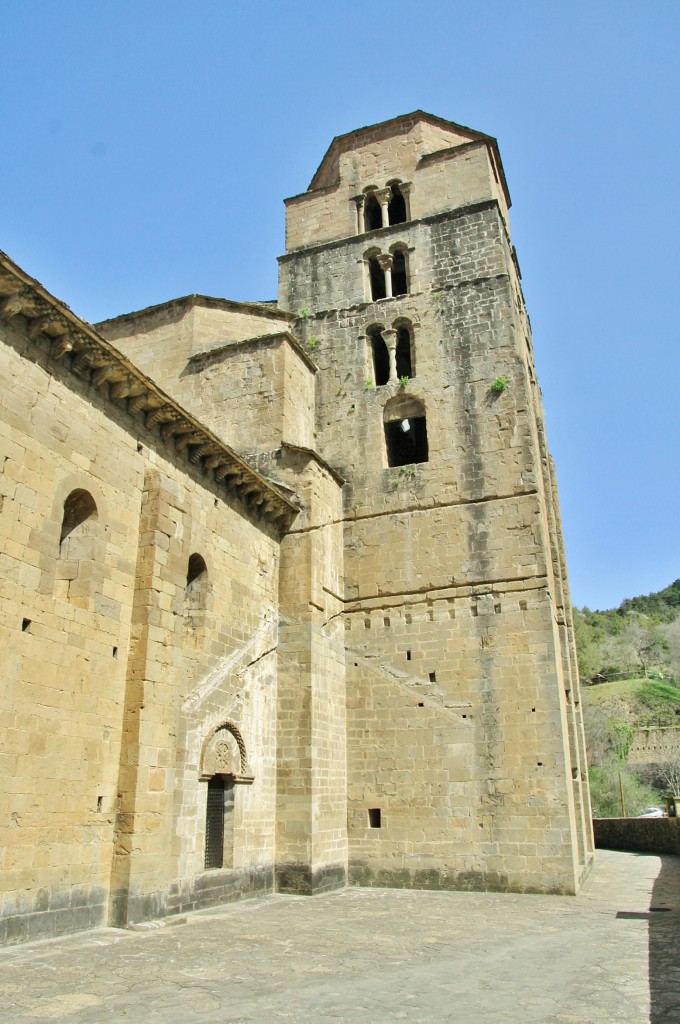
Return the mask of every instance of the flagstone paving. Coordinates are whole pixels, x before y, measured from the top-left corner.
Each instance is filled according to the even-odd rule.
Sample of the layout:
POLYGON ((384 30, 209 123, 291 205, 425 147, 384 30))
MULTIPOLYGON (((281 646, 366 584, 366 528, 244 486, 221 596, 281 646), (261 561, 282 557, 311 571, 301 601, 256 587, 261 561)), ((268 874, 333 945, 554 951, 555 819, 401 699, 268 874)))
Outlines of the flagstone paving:
POLYGON ((153 1024, 371 1024, 404 1021, 414 1024, 619 1024, 680 1024, 680 858, 599 851, 594 871, 577 897, 352 888, 318 897, 271 896, 190 915, 183 922, 134 932, 107 929, 0 950, 0 1021, 54 1021, 87 1024, 116 1021, 153 1024))

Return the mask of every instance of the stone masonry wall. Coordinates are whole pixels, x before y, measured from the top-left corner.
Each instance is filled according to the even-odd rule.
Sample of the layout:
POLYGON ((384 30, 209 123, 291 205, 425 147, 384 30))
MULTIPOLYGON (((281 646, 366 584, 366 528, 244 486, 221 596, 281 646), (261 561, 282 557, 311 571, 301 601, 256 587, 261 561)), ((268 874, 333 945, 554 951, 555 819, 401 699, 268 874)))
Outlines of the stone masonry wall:
POLYGON ((3 586, 0 598, 0 633, 5 681, 0 709, 3 769, 5 777, 0 936, 4 942, 62 933, 108 922, 111 882, 114 920, 161 913, 273 885, 275 793, 274 785, 278 539, 203 481, 190 465, 168 461, 156 436, 132 430, 125 414, 51 358, 40 341, 30 341, 20 319, 7 329, 0 367, 3 394, 1 508, 3 586), (206 784, 197 778, 200 749, 207 733, 225 714, 239 727, 255 781, 237 787, 234 869, 229 872, 204 872, 202 858, 206 784), (96 515, 61 538, 65 504, 74 492, 87 492, 96 503, 96 515), (207 575, 199 594, 188 594, 187 564, 194 552, 206 559, 207 575))
MULTIPOLYGON (((412 220, 483 200, 492 195, 507 219, 507 205, 493 158, 485 141, 473 141, 465 132, 420 122, 413 125, 408 132, 393 135, 387 145, 383 139, 364 136, 346 152, 341 152, 337 160, 330 162, 328 169, 309 191, 286 201, 286 251, 290 252, 363 233, 363 226, 358 232, 356 208, 353 198, 369 187, 381 189, 394 179, 410 183, 409 198, 412 220)), ((298 307, 282 304, 282 308, 294 310, 298 307)))
POLYGON ((347 645, 350 875, 357 882, 575 891, 591 859, 592 843, 584 835, 582 752, 572 711, 568 628, 554 612, 564 602, 552 484, 538 441, 527 344, 518 305, 516 274, 502 218, 494 201, 287 255, 281 262, 280 303, 311 311, 295 326, 302 340, 315 338, 314 359, 318 364, 317 443, 323 456, 345 476, 345 548, 347 645), (388 466, 383 411, 398 399, 418 400, 426 415, 429 459, 410 466, 388 466), (413 375, 409 381, 375 387, 369 329, 389 330, 405 325, 410 332, 413 375), (385 253, 397 242, 408 246, 408 295, 369 302, 363 257, 370 245, 385 253), (495 395, 490 386, 497 377, 507 378, 507 389, 495 395), (417 701, 418 688, 430 686, 437 697, 417 701), (370 821, 379 810, 380 828, 370 821))

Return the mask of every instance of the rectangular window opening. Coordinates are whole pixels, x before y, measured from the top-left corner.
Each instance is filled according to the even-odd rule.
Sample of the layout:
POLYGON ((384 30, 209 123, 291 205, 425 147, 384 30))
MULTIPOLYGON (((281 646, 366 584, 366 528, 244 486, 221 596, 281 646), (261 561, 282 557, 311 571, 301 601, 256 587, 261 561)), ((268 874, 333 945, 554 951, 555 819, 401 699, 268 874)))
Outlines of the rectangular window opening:
POLYGON ((377 829, 381 828, 381 808, 369 808, 368 813, 369 827, 377 829))
POLYGON ((206 816, 205 849, 204 869, 214 869, 223 867, 224 832, 224 806, 225 802, 224 785, 221 776, 215 776, 208 780, 207 793, 206 816))
POLYGON ((424 416, 392 420, 385 423, 385 433, 388 463, 389 467, 400 467, 418 463, 427 462, 429 453, 427 435, 426 420, 424 416))

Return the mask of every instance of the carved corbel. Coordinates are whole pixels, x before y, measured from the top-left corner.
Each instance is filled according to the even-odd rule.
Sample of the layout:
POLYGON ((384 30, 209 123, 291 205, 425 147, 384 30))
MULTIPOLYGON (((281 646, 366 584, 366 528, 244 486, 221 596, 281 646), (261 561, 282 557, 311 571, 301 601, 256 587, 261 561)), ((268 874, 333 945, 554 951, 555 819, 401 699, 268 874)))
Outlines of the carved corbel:
POLYGON ((149 397, 144 389, 142 393, 134 397, 129 401, 128 409, 133 415, 143 410, 147 405, 149 401, 149 397))
POLYGON ((53 359, 58 360, 62 358, 66 354, 74 350, 74 342, 72 336, 69 334, 63 334, 53 341, 50 348, 50 355, 53 359))
POLYGON ((32 319, 29 324, 27 332, 29 338, 34 341, 49 327, 52 322, 53 318, 50 314, 43 314, 32 319))
POLYGON ((234 483, 239 483, 242 478, 242 471, 232 465, 227 464, 219 467, 216 471, 215 476, 218 481, 222 481, 227 477, 235 477, 234 483))
POLYGON ((115 399, 121 399, 126 398, 129 394, 135 380, 128 375, 121 380, 119 380, 112 384, 110 392, 111 397, 115 399))
POLYGON ((95 389, 98 389, 104 385, 111 377, 114 373, 115 367, 111 365, 104 365, 93 370, 92 377, 92 384, 95 389))
POLYGON ((191 444, 200 444, 204 439, 204 434, 193 431, 188 431, 190 432, 182 433, 175 437, 175 445, 177 453, 182 451, 191 444))
POLYGON ((3 299, 0 303, 0 314, 9 319, 19 314, 22 310, 27 300, 27 296, 23 293, 19 291, 3 299))
POLYGON ((157 424, 166 422, 174 419, 177 415, 175 411, 163 405, 161 405, 147 415, 146 420, 146 427, 150 429, 156 426, 157 424))
POLYGON ((166 421, 161 430, 161 437, 163 441, 167 441, 175 435, 186 431, 186 423, 181 416, 172 409, 172 419, 166 421))
MULTIPOLYGON (((203 457, 209 455, 214 455, 216 448, 214 442, 209 442, 207 443, 201 444, 190 454, 189 461, 193 464, 198 464, 203 457)), ((206 460, 205 467, 207 469, 211 469, 215 466, 208 466, 208 460, 206 460)))
POLYGON ((241 499, 247 499, 250 494, 261 491, 261 484, 257 481, 251 482, 241 487, 240 494, 241 499))

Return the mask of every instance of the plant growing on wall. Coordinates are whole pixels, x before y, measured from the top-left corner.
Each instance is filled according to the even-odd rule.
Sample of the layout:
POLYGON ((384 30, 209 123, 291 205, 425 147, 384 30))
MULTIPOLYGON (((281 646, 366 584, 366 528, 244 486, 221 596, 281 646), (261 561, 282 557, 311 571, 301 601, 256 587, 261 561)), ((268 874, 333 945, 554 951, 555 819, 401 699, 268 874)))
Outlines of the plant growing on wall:
POLYGON ((366 390, 373 389, 375 386, 373 379, 371 377, 367 377, 364 385, 366 390))
POLYGON ((314 336, 311 336, 308 341, 309 347, 313 349, 317 348, 318 342, 318 338, 314 336))
POLYGON ((304 320, 308 318, 310 314, 310 310, 306 307, 303 307, 298 310, 298 314, 300 318, 304 320))
POLYGON ((504 376, 498 376, 492 383, 490 386, 490 391, 495 394, 500 394, 505 391, 508 386, 508 378, 504 376))
POLYGON ((402 388, 404 388, 408 385, 409 381, 409 377, 407 376, 401 376, 399 379, 399 383, 402 388))
POLYGON ((392 489, 395 490, 401 486, 406 484, 413 483, 416 479, 416 467, 413 465, 408 465, 400 467, 392 484, 392 489))

